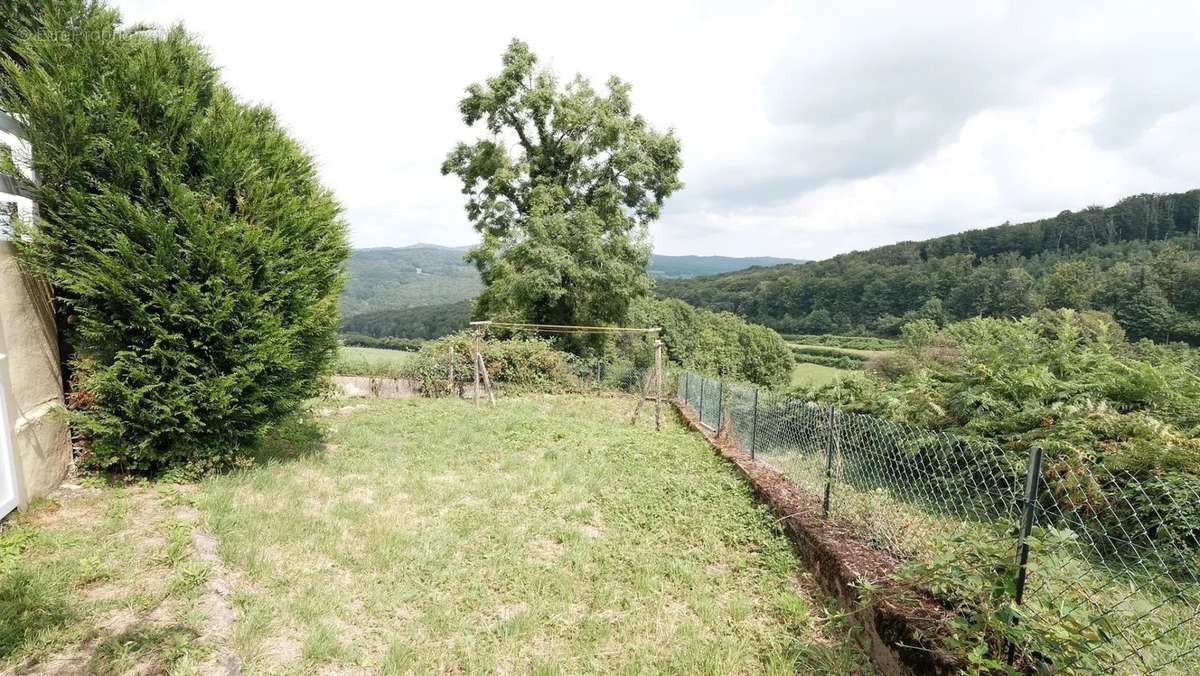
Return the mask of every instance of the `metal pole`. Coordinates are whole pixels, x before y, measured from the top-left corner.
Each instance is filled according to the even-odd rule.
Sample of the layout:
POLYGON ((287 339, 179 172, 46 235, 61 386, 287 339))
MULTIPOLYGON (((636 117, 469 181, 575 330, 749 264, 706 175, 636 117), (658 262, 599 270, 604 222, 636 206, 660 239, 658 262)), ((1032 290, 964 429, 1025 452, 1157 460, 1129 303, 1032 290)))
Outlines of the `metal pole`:
POLYGON ((684 388, 683 398, 686 406, 690 406, 690 398, 689 394, 690 390, 690 372, 684 372, 683 376, 684 388))
POLYGON ((663 340, 657 340, 655 344, 656 349, 655 360, 655 384, 656 388, 655 395, 655 427, 656 431, 661 431, 661 407, 663 390, 662 387, 662 366, 663 340))
POLYGON ((758 404, 758 396, 759 392, 756 387, 754 390, 753 410, 752 419, 752 433, 750 447, 750 454, 753 461, 756 457, 755 448, 756 444, 757 430, 758 404))
POLYGON ((474 389, 474 404, 478 407, 480 394, 480 345, 481 337, 478 328, 475 332, 473 363, 474 389))
MULTIPOLYGON (((1041 446, 1033 446, 1027 472, 1024 505, 1015 562, 1017 567, 1015 583, 1015 605, 1021 605, 1026 581, 1028 555, 1029 551, 1028 540, 1033 524, 1035 507, 1040 486, 1041 469, 1043 452, 1041 446)), ((1015 646, 1010 640, 1007 647, 1007 662, 1012 665, 1015 657, 1015 646)), ((1012 624, 1017 625, 1018 620, 1015 616, 1012 624)))
POLYGON ((836 409, 831 405, 829 410, 828 423, 827 454, 826 460, 824 494, 822 503, 823 515, 828 517, 830 506, 832 468, 835 450, 836 438, 836 431, 834 422, 834 418, 836 409))
POLYGON ((723 416, 724 392, 723 381, 718 380, 718 410, 717 408, 718 417, 716 424, 716 431, 718 435, 721 433, 723 424, 723 416))
POLYGON ((701 389, 700 393, 698 417, 701 424, 703 423, 704 402, 706 386, 706 379, 701 376, 700 383, 701 389))

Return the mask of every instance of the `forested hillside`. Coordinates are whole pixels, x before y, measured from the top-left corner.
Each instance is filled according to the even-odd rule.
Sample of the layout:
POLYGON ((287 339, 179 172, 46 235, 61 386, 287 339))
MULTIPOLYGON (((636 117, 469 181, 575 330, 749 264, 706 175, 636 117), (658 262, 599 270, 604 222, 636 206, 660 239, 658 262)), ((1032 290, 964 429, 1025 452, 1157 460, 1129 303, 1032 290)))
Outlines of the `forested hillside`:
POLYGON ((343 319, 342 330, 347 333, 360 334, 376 338, 430 339, 447 335, 467 328, 471 309, 471 300, 463 300, 458 302, 367 312, 343 319))
MULTIPOLYGON (((428 244, 415 244, 410 246, 395 248, 367 248, 354 250, 347 266, 348 278, 341 300, 342 317, 347 318, 366 313, 376 313, 435 305, 452 304, 475 297, 482 291, 478 270, 463 259, 468 247, 446 247, 428 244)), ((647 271, 656 278, 683 278, 741 270, 755 266, 765 266, 801 262, 793 259, 766 257, 743 258, 719 256, 670 256, 653 254, 647 271)), ((391 316, 407 320, 407 315, 402 312, 391 316)), ((404 337, 437 337, 413 335, 404 337)))
POLYGON ((895 335, 905 321, 926 318, 942 323, 978 316, 1017 317, 1044 308, 1098 309, 1112 313, 1133 338, 1200 341, 1200 189, 1184 193, 1133 196, 1107 208, 1093 207, 1037 221, 988 228, 917 242, 905 242, 807 264, 752 269, 718 276, 658 282, 657 292, 714 310, 727 310, 788 333, 851 333, 895 335))
POLYGON ((481 291, 482 285, 475 267, 462 259, 467 248, 453 248, 419 244, 400 248, 370 248, 353 250, 347 265, 348 277, 341 299, 342 316, 346 317, 373 310, 394 309, 456 302, 472 298, 481 291))

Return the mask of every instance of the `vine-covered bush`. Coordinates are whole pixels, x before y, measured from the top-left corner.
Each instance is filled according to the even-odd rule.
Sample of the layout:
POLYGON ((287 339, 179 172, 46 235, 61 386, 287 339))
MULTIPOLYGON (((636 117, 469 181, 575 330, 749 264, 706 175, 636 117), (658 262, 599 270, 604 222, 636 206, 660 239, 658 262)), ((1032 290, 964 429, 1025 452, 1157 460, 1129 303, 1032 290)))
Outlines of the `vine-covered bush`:
POLYGON ((179 27, 164 33, 120 28, 117 12, 82 0, 57 0, 41 4, 37 15, 0 16, 13 35, 1 48, 0 106, 23 117, 34 152, 31 163, 41 182, 31 187, 39 204, 39 222, 22 226, 16 244, 23 263, 52 281, 69 360, 75 426, 91 441, 87 464, 150 473, 181 465, 201 469, 228 463, 273 424, 321 389, 337 346, 337 300, 348 250, 338 202, 319 184, 313 160, 283 129, 269 109, 237 102, 202 48, 179 27))
MULTIPOLYGON (((839 403, 846 411, 876 414, 999 446, 1008 457, 977 458, 971 471, 1012 471, 1025 466, 1032 445, 1045 449, 1044 475, 1051 492, 1044 497, 1060 509, 1089 514, 1086 523, 1101 534, 1119 534, 1122 540, 1165 542, 1191 549, 1200 549, 1200 369, 1193 349, 1128 342, 1119 326, 1106 314, 1059 309, 1020 319, 972 319, 941 330, 925 325, 906 326, 903 350, 871 363, 874 376, 811 392, 817 399, 839 403)), ((944 459, 940 466, 957 467, 963 464, 944 459)), ((1111 538, 1096 537, 1099 548, 1111 538)))
MULTIPOLYGON (((491 381, 510 390, 557 392, 573 390, 582 386, 573 355, 557 350, 549 341, 536 338, 503 340, 489 339, 482 342, 482 352, 491 381)), ((402 367, 401 376, 420 381, 424 394, 432 396, 444 395, 450 387, 449 381, 452 358, 454 366, 454 381, 458 386, 472 383, 472 358, 474 347, 474 336, 468 331, 428 342, 402 367)))
POLYGON ((630 310, 630 323, 635 326, 660 327, 668 359, 684 367, 722 378, 768 386, 785 386, 790 380, 794 362, 790 346, 774 331, 761 325, 749 324, 731 313, 717 313, 695 308, 680 300, 643 298, 634 302, 630 310))

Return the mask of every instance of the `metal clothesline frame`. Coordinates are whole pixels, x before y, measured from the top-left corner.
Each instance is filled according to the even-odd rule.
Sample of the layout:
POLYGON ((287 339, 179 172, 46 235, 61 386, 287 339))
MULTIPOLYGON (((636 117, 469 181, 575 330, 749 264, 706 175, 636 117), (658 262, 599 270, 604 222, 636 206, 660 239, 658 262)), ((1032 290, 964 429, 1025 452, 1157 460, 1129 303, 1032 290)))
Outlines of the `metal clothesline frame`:
POLYGON ((489 327, 550 333, 603 335, 616 335, 626 333, 650 335, 655 336, 655 363, 647 377, 643 379, 631 424, 636 424, 643 402, 652 399, 655 403, 655 430, 661 430, 661 415, 663 395, 663 352, 664 344, 660 336, 662 327, 631 327, 609 326, 565 325, 481 320, 469 322, 475 336, 473 361, 474 379, 474 403, 479 405, 481 378, 491 405, 496 403, 487 369, 482 354, 483 335, 489 327), (654 388, 653 396, 649 393, 650 387, 654 388))

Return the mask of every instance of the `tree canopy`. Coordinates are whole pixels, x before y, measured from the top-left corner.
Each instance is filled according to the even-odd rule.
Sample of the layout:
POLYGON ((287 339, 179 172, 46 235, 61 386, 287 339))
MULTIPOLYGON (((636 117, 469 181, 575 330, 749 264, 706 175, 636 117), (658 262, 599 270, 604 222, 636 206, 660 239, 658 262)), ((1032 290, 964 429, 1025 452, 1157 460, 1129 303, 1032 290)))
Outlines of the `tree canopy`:
POLYGON ((524 42, 514 39, 504 53, 500 74, 469 86, 458 108, 467 126, 482 124, 486 134, 472 143, 458 143, 444 162, 441 172, 461 178, 467 214, 483 241, 466 255, 479 269, 486 289, 476 302, 475 314, 500 319, 560 324, 609 324, 624 320, 631 301, 649 292, 649 281, 645 270, 649 257, 647 225, 658 217, 665 199, 680 187, 681 146, 673 131, 659 132, 633 110, 629 84, 614 76, 607 81, 604 94, 579 75, 561 87, 556 74, 538 66, 538 59, 524 42))

